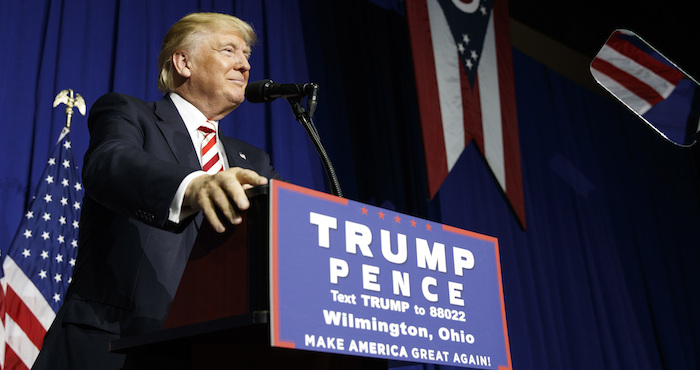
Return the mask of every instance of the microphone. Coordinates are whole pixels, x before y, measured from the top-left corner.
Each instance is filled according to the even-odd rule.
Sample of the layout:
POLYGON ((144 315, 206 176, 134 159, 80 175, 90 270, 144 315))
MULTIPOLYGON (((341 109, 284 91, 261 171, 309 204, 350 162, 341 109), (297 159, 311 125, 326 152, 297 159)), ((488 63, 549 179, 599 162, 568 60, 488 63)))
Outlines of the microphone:
POLYGON ((270 102, 278 98, 298 98, 311 95, 315 103, 318 91, 318 85, 314 83, 296 84, 278 84, 268 78, 263 80, 255 81, 248 84, 245 91, 245 99, 252 103, 257 103, 270 102))
POLYGON ((331 190, 332 194, 343 197, 338 178, 326 151, 322 144, 318 133, 313 123, 312 117, 318 104, 318 99, 319 85, 315 83, 295 84, 277 84, 268 78, 263 80, 255 81, 248 84, 245 90, 245 99, 252 103, 270 102, 280 97, 285 98, 290 104, 296 120, 300 122, 306 131, 318 152, 324 166, 331 190), (302 97, 308 96, 306 110, 301 106, 302 97))

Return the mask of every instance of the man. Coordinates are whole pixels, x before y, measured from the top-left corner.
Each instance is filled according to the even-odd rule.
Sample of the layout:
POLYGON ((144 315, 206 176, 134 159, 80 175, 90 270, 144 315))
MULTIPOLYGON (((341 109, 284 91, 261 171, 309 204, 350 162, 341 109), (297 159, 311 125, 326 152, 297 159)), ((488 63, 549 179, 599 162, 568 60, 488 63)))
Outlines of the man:
POLYGON ((209 222, 214 230, 220 232, 241 222, 241 212, 250 207, 244 189, 267 183, 267 178, 278 178, 265 152, 244 142, 218 135, 217 122, 243 102, 250 71, 248 60, 255 35, 248 24, 233 16, 211 13, 196 13, 183 17, 166 34, 159 59, 159 88, 168 94, 161 100, 150 104, 129 96, 111 93, 100 98, 92 107, 88 121, 91 138, 83 169, 83 179, 86 192, 82 211, 78 259, 66 300, 47 335, 34 369, 120 369, 124 364, 124 356, 108 352, 108 342, 122 337, 161 329, 202 222, 209 222), (213 139, 214 152, 199 151, 213 139))

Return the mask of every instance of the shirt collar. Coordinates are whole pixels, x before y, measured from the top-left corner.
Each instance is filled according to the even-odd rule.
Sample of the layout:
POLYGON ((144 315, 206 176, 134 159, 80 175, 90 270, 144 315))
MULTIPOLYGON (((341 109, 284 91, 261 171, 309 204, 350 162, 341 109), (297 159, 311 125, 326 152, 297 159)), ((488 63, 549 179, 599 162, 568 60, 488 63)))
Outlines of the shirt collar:
MULTIPOLYGON (((203 122, 207 121, 206 117, 199 109, 176 93, 172 92, 169 95, 184 122, 191 137, 195 137, 198 127, 202 125, 203 122)), ((218 121, 211 121, 214 125, 218 132, 218 121)))

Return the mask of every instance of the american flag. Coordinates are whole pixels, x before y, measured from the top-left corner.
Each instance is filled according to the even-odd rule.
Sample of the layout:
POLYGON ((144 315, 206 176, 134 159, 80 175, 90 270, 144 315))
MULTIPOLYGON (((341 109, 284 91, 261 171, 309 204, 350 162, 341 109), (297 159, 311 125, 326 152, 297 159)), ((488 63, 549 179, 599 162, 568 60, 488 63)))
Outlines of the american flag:
POLYGON ((659 57, 657 53, 647 46, 633 34, 625 30, 616 30, 592 62, 592 73, 599 79, 611 79, 606 86, 615 86, 615 95, 624 97, 623 101, 629 105, 633 110, 643 115, 652 107, 669 96, 683 77, 682 73, 672 66, 665 63, 659 57))
POLYGON ((69 131, 64 129, 47 163, 34 197, 23 217, 17 232, 3 260, 2 269, 4 273, 2 284, 4 296, 0 306, 4 308, 3 320, 5 345, 0 347, 5 369, 26 369, 31 368, 41 348, 45 335, 65 297, 77 254, 79 218, 83 191, 78 171, 74 160, 69 131))
POLYGON ((689 143, 698 129, 698 121, 697 110, 694 106, 696 98, 697 84, 693 81, 656 50, 629 30, 616 30, 610 37, 593 60, 590 69, 595 79, 630 109, 652 124, 663 135, 678 143, 689 143))
POLYGON ((467 144, 474 141, 524 228, 525 216, 514 84, 507 4, 507 0, 414 0, 406 2, 406 7, 414 61, 428 178, 430 197, 434 197, 449 172, 453 168, 467 144))

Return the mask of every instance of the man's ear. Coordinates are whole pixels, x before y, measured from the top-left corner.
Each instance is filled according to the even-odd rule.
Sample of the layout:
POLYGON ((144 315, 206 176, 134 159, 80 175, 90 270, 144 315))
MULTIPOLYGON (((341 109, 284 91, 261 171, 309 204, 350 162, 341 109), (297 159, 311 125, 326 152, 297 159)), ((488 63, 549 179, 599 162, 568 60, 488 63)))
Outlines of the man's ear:
POLYGON ((172 63, 177 74, 185 78, 189 78, 191 76, 190 65, 190 56, 186 51, 180 50, 173 53, 172 58, 172 63))

